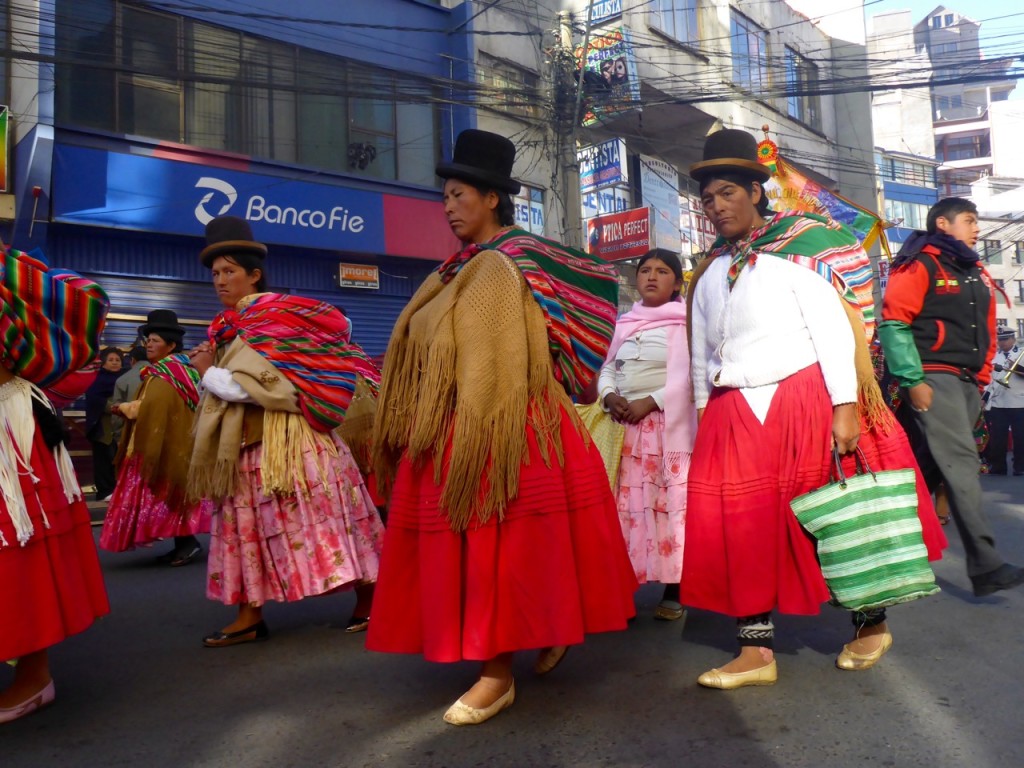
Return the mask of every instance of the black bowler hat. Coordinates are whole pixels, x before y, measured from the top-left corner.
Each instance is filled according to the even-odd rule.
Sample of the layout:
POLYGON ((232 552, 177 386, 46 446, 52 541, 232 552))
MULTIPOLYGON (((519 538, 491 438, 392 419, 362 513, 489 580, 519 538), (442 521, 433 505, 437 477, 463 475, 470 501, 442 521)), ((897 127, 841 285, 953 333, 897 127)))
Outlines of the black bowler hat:
POLYGON ((148 313, 147 322, 138 328, 139 336, 144 339, 152 333, 157 333, 157 335, 183 338, 186 331, 179 323, 175 312, 171 310, 157 309, 148 313))
POLYGON ((506 138, 497 134, 476 129, 468 129, 461 132, 456 140, 452 162, 438 164, 435 174, 445 179, 454 178, 475 184, 479 184, 512 194, 518 193, 521 188, 520 183, 511 177, 516 152, 514 144, 506 138))
POLYGON ((758 161, 757 142, 754 136, 744 131, 735 129, 723 129, 708 136, 705 142, 702 161, 691 165, 689 175, 699 182, 715 173, 738 173, 763 183, 770 178, 770 170, 758 161))
POLYGON ((239 254, 246 253, 255 255, 261 259, 266 257, 267 249, 264 244, 254 241, 249 221, 235 216, 218 216, 206 224, 205 234, 207 245, 200 254, 200 261, 206 267, 210 267, 217 256, 228 254, 239 254))

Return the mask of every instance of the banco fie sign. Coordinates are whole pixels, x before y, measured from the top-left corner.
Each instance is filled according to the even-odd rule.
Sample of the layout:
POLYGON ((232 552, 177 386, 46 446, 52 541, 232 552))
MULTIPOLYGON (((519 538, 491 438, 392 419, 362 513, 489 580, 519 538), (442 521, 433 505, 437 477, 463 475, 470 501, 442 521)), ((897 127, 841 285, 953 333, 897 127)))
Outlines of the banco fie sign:
POLYGON ((128 154, 87 147, 58 144, 54 151, 53 215, 56 221, 82 225, 170 233, 202 238, 204 227, 215 216, 230 214, 250 220, 255 238, 263 243, 368 253, 386 253, 384 193, 338 184, 315 182, 257 173, 252 170, 204 166, 162 157, 128 154))
MULTIPOLYGON (((243 217, 251 222, 264 222, 268 224, 317 229, 326 229, 342 232, 362 233, 366 222, 362 216, 354 215, 344 206, 333 206, 328 209, 306 208, 278 204, 267 199, 264 195, 252 194, 246 203, 243 217)), ((196 189, 209 190, 201 198, 195 209, 196 218, 204 226, 215 217, 229 213, 239 197, 237 191, 230 183, 218 178, 205 176, 196 181, 196 189), (211 213, 211 209, 217 209, 217 204, 210 205, 218 193, 223 201, 215 213, 211 213)))

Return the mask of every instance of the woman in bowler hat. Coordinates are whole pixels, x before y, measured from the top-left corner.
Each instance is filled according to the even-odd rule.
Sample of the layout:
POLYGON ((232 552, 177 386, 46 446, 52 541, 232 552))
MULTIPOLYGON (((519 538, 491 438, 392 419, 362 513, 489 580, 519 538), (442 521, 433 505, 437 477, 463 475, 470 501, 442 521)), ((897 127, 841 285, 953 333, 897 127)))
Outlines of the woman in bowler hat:
POLYGON ((480 724, 514 703, 513 652, 539 648, 533 671, 549 673, 587 633, 623 629, 634 612, 632 595, 636 587, 600 454, 575 415, 569 393, 578 394, 593 380, 606 352, 614 324, 617 284, 613 271, 590 256, 514 228, 511 196, 521 188, 511 175, 516 151, 509 139, 484 131, 467 129, 457 137, 453 160, 438 166, 448 224, 465 246, 426 280, 397 321, 386 356, 374 438, 377 479, 391 481, 388 527, 367 647, 380 652, 421 653, 432 662, 476 661, 481 664, 478 680, 445 712, 444 721, 454 725, 480 724))
MULTIPOLYGON (((868 260, 854 234, 834 222, 814 215, 770 211, 764 189, 770 172, 758 162, 756 139, 745 131, 726 129, 708 136, 702 158, 689 172, 699 183, 703 209, 720 236, 690 283, 693 387, 699 422, 689 477, 681 602, 736 617, 739 655, 698 677, 699 685, 722 689, 776 683, 772 612, 814 615, 831 598, 818 564, 815 541, 801 528, 789 504, 793 498, 829 483, 834 445, 849 476, 856 472, 852 452, 859 447, 872 469, 916 468, 912 451, 880 395, 867 349, 870 283, 856 282, 868 260)), ((893 645, 884 608, 853 613, 854 639, 843 648, 834 663, 842 670, 869 670, 893 645)), ((918 511, 930 557, 938 558, 945 543, 923 480, 917 471, 918 511)))
POLYGON ((117 405, 117 412, 128 421, 118 452, 118 483, 105 518, 99 546, 114 552, 122 552, 166 538, 174 538, 175 548, 157 559, 176 567, 188 564, 202 551, 196 533, 209 533, 211 505, 207 501, 187 499, 187 477, 192 445, 191 429, 199 397, 199 375, 182 349, 186 330, 172 310, 160 309, 149 313, 146 323, 138 329, 144 342, 148 364, 141 372, 142 385, 135 400, 117 405))

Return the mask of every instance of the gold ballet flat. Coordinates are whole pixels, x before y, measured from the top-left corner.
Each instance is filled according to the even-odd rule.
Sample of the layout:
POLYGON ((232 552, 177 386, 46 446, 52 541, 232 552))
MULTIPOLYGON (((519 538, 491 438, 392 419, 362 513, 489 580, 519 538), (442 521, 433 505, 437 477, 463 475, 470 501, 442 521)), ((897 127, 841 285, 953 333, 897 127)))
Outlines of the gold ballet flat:
POLYGON ((836 659, 836 665, 838 669, 853 671, 867 670, 876 664, 891 647, 893 642, 892 634, 887 631, 880 635, 881 641, 879 646, 874 652, 867 654, 861 654, 851 650, 847 643, 836 659))
POLYGON ((460 698, 447 710, 443 717, 444 721, 450 724, 459 726, 480 724, 490 719, 506 708, 513 704, 515 696, 514 680, 508 690, 499 698, 489 706, 485 708, 475 708, 464 704, 460 698))
POLYGON ((697 681, 701 686, 726 690, 749 686, 765 686, 772 685, 777 682, 777 665, 774 658, 769 664, 746 672, 736 673, 728 673, 716 668, 710 670, 702 674, 697 681))

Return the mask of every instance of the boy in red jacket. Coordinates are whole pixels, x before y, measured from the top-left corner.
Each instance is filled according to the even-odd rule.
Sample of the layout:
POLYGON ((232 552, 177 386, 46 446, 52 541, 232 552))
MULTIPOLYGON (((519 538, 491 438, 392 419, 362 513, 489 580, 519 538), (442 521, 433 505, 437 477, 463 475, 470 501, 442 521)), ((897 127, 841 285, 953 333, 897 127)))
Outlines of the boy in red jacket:
POLYGON ((879 336, 890 372, 898 381, 947 488, 954 519, 962 539, 975 596, 986 595, 1024 583, 1024 569, 1005 562, 995 548, 994 538, 982 507, 982 490, 978 474, 979 461, 972 428, 981 410, 981 392, 991 379, 992 361, 996 348, 995 287, 974 249, 979 233, 976 205, 963 198, 945 198, 929 209, 926 232, 915 232, 897 254, 884 298, 879 336))

